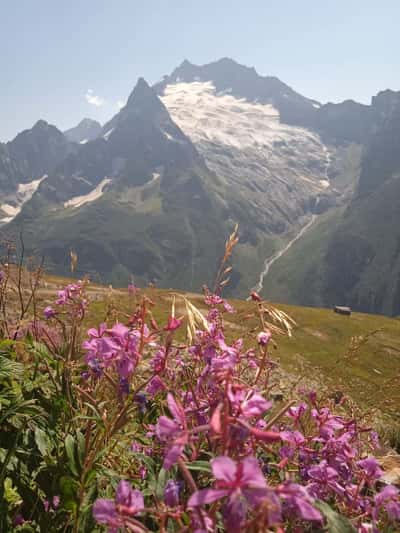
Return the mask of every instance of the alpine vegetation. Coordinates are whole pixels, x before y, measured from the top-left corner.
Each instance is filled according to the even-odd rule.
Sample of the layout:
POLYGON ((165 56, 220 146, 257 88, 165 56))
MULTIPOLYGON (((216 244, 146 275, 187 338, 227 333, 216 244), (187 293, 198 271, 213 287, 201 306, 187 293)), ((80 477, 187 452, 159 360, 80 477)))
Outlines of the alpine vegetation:
POLYGON ((38 290, 41 269, 31 273, 5 265, 0 284, 2 336, 0 361, 1 429, 1 531, 93 532, 255 532, 393 532, 399 529, 400 504, 398 487, 382 482, 382 470, 374 455, 380 446, 377 432, 356 417, 344 398, 336 402, 324 399, 318 391, 299 385, 287 403, 276 402, 271 392, 272 378, 278 367, 271 350, 278 335, 291 335, 294 324, 290 316, 266 303, 255 291, 251 294, 253 312, 258 318, 259 326, 248 331, 245 338, 236 338, 226 329, 226 320, 236 309, 221 295, 232 268, 226 263, 238 238, 231 234, 213 291, 205 288, 203 306, 195 306, 186 296, 170 294, 169 318, 163 318, 149 296, 131 283, 128 289, 129 309, 119 309, 115 302, 103 307, 90 299, 87 280, 70 283, 59 291, 52 304, 43 308, 38 290))

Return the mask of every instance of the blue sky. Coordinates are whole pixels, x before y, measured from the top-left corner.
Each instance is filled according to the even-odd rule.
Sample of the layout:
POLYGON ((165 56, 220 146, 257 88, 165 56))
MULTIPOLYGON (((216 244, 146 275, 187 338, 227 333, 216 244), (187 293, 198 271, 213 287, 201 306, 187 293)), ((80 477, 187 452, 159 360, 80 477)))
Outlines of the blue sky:
POLYGON ((172 71, 185 57, 192 62, 202 64, 226 56, 257 69, 260 74, 275 75, 304 95, 325 102, 352 98, 368 104, 372 95, 384 88, 400 89, 400 34, 398 29, 400 18, 400 0, 330 0, 248 0, 156 0, 150 1, 124 0, 1 0, 0 63, 0 140, 5 141, 42 118, 65 130, 87 115, 103 122, 115 113, 119 102, 125 101, 139 76, 144 76, 151 84, 172 71))

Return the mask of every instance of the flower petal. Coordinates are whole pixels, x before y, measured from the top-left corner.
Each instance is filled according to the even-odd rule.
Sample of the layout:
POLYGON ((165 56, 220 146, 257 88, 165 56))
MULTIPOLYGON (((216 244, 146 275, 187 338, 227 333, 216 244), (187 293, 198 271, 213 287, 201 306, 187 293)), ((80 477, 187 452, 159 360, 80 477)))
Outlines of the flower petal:
POLYGON ((180 431, 179 425, 173 420, 165 416, 160 416, 156 425, 156 433, 158 438, 163 441, 173 437, 180 431))
POLYGON ((221 456, 216 458, 211 461, 211 465, 214 476, 217 480, 233 481, 235 480, 237 467, 236 463, 230 458, 225 456, 221 456))
POLYGON ((302 519, 310 521, 322 521, 323 518, 320 512, 316 509, 308 502, 304 498, 294 497, 294 502, 297 508, 298 512, 302 519))
POLYGON ((242 482, 250 487, 257 488, 266 488, 267 486, 266 480, 264 475, 262 471, 256 458, 252 457, 246 457, 242 462, 242 469, 243 467, 242 476, 242 482))
POLYGON ((175 400, 175 399, 171 393, 168 393, 167 398, 168 407, 174 419, 178 422, 183 425, 185 422, 185 413, 183 408, 177 400, 175 400))
POLYGON ((99 499, 94 503, 92 511, 93 516, 97 522, 102 524, 113 525, 117 525, 118 519, 115 502, 109 499, 99 499))
POLYGON ((181 455, 185 446, 188 441, 188 434, 184 433, 174 441, 168 450, 163 463, 163 469, 168 470, 177 462, 181 455))
POLYGON ((211 503, 228 495, 230 491, 223 489, 203 489, 194 493, 189 499, 188 503, 188 507, 195 507, 211 503))

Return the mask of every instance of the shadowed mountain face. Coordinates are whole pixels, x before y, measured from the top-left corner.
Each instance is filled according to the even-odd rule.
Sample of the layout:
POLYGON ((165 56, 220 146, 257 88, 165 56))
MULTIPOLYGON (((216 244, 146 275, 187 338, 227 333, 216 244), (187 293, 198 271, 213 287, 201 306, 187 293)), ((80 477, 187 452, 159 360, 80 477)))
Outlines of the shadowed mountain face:
POLYGON ((235 269, 229 289, 236 296, 245 296, 265 272, 265 289, 272 297, 299 303, 324 304, 347 303, 360 309, 398 313, 400 265, 395 219, 398 213, 400 93, 385 91, 376 96, 369 107, 352 101, 324 105, 302 96, 275 77, 264 76, 227 58, 200 67, 186 61, 152 88, 140 77, 126 104, 104 127, 88 118, 64 133, 41 121, 9 143, 0 145, 0 211, 3 233, 14 238, 23 227, 27 252, 46 256, 48 267, 59 273, 68 274, 70 248, 78 253, 79 274, 88 272, 98 280, 124 285, 133 274, 141 284, 154 281, 163 286, 198 290, 203 282, 211 283, 226 239, 236 222, 240 227, 240 242, 234 256, 235 269), (385 271, 386 283, 375 276, 385 271))
POLYGON ((201 162, 195 149, 188 139, 172 121, 165 107, 145 81, 140 79, 129 98, 126 106, 103 127, 98 138, 81 146, 78 150, 67 157, 48 178, 42 188, 42 193, 52 201, 59 202, 69 200, 75 196, 87 194, 105 178, 112 180, 113 187, 132 186, 141 186, 152 180, 153 174, 159 172, 168 173, 171 168, 177 173, 201 162), (172 142, 166 135, 171 136, 172 142))
POLYGON ((346 304, 363 311, 384 313, 392 315, 400 315, 400 231, 398 222, 400 209, 400 94, 385 90, 372 100, 372 111, 375 116, 375 129, 364 146, 361 160, 359 181, 353 197, 342 208, 327 213, 300 244, 300 241, 288 255, 276 264, 269 277, 266 287, 274 298, 284 294, 283 299, 309 305, 323 305, 346 304), (289 279, 288 290, 283 287, 285 279, 289 279))
POLYGON ((363 158, 359 183, 356 193, 329 245, 326 258, 327 266, 326 298, 332 299, 338 293, 359 309, 374 312, 383 312, 396 315, 400 314, 400 228, 399 224, 400 210, 400 94, 386 92, 377 96, 372 104, 381 110, 381 122, 368 144, 363 158))
POLYGON ((23 131, 13 140, 6 144, 0 144, 0 224, 8 223, 18 215, 25 203, 29 201, 41 183, 50 172, 73 151, 74 147, 57 128, 41 120, 36 123, 32 129, 23 131))
POLYGON ((58 164, 63 160, 72 149, 69 143, 62 133, 54 126, 50 125, 41 119, 30 130, 26 130, 16 136, 15 139, 5 144, 0 144, 0 172, 1 188, 0 195, 15 189, 19 183, 24 183, 29 182, 49 172, 58 164))
POLYGON ((65 131, 64 130, 64 134, 69 141, 74 142, 81 144, 85 144, 90 141, 95 139, 100 135, 102 128, 100 123, 94 120, 87 118, 85 118, 76 126, 65 131))

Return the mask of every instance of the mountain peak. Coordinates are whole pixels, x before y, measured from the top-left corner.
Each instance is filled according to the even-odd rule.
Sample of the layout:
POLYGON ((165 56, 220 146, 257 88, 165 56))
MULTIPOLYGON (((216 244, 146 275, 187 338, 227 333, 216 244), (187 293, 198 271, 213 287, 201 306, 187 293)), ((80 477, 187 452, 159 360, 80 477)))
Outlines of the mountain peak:
POLYGON ((83 144, 92 140, 98 137, 101 132, 102 128, 101 124, 95 120, 88 118, 83 118, 78 125, 63 132, 69 141, 83 144))
POLYGON ((192 64, 188 59, 184 59, 178 68, 184 68, 191 67, 196 66, 192 64))
POLYGON ((138 80, 136 85, 128 99, 126 106, 126 110, 133 110, 140 113, 146 113, 157 110, 165 110, 165 107, 159 99, 154 91, 143 77, 140 77, 138 80))
POLYGON ((90 127, 94 125, 99 125, 100 127, 100 123, 97 121, 93 119, 86 117, 79 122, 78 126, 83 127, 90 127))
POLYGON ((39 119, 34 125, 32 128, 32 130, 42 130, 46 129, 50 127, 49 123, 42 119, 39 119))

